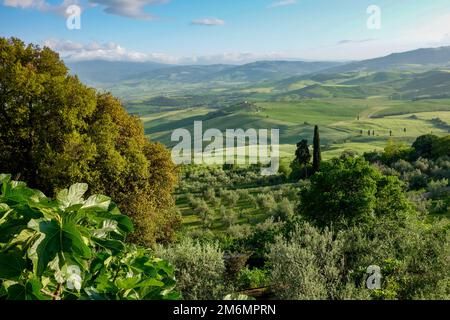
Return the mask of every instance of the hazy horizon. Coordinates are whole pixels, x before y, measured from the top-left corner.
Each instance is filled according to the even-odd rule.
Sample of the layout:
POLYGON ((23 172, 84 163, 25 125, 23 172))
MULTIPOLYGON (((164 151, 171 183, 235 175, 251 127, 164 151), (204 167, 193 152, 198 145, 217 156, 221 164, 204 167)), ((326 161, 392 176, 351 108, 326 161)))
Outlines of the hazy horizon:
POLYGON ((4 0, 0 6, 0 36, 7 37, 15 36, 27 42, 48 46, 61 54, 62 58, 68 61, 97 60, 152 62, 180 65, 205 64, 243 64, 262 60, 339 61, 344 62, 369 59, 421 48, 438 47, 450 44, 450 9, 446 0, 437 0, 432 3, 416 0, 406 2, 382 0, 376 2, 363 0, 330 1, 318 0, 252 0, 243 2, 194 0, 190 1, 169 0, 4 0), (66 24, 67 17, 66 8, 75 4, 81 9, 79 29, 69 29, 66 24), (379 25, 372 28, 368 25, 370 19, 377 19, 379 25))

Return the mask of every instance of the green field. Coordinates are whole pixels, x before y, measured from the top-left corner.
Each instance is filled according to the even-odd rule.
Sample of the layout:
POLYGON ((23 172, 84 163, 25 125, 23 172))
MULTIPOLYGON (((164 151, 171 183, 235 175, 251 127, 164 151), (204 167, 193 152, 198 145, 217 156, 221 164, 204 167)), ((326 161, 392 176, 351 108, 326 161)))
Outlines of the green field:
POLYGON ((154 140, 160 141, 169 146, 175 145, 169 140, 174 129, 181 128, 188 128, 192 133, 194 121, 203 121, 203 129, 216 128, 223 132, 227 129, 248 128, 263 129, 280 129, 280 151, 282 157, 292 157, 295 144, 302 139, 308 139, 311 144, 313 128, 316 124, 320 126, 321 138, 325 158, 336 156, 342 151, 350 149, 361 153, 367 151, 377 150, 384 147, 390 138, 408 143, 413 142, 416 137, 428 133, 442 135, 449 132, 449 128, 435 123, 431 119, 438 118, 448 125, 450 124, 450 100, 423 100, 415 101, 391 100, 384 98, 351 99, 345 98, 336 98, 334 99, 308 99, 292 102, 254 102, 259 110, 234 110, 230 112, 222 112, 214 106, 191 107, 186 109, 172 110, 153 112, 154 108, 143 105, 138 112, 142 119, 147 136, 154 140), (369 130, 376 135, 368 135, 369 130))

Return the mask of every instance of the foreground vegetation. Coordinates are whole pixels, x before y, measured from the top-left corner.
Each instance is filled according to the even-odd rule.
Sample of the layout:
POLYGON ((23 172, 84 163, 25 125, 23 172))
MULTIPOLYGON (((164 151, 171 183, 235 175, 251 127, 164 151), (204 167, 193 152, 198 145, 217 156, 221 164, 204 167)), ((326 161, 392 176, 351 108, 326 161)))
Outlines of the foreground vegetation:
POLYGON ((154 258, 149 250, 125 243, 126 235, 133 231, 133 226, 129 218, 121 214, 116 205, 106 196, 93 195, 86 199, 82 198, 88 189, 86 184, 76 184, 59 192, 55 199, 49 199, 42 192, 28 188, 25 183, 11 180, 11 175, 1 174, 0 179, 2 186, 0 200, 0 297, 15 300, 105 299, 122 300, 173 299, 179 297, 174 291, 175 280, 172 267, 164 261, 154 258))
POLYGON ((307 179, 298 180, 304 173, 303 167, 294 165, 277 176, 266 178, 259 176, 257 167, 228 167, 218 168, 186 167, 178 193, 177 203, 183 214, 184 228, 178 244, 166 247, 162 252, 168 257, 171 250, 189 252, 191 246, 199 246, 218 262, 225 260, 225 269, 220 266, 213 275, 206 265, 202 268, 186 256, 182 260, 172 259, 173 263, 182 267, 184 278, 193 267, 197 283, 209 275, 216 285, 216 291, 225 287, 257 296, 285 299, 449 299, 448 258, 449 254, 450 208, 449 176, 450 172, 450 136, 442 137, 427 135, 418 138, 412 147, 392 140, 383 152, 373 152, 360 155, 352 151, 345 152, 338 158, 323 162, 319 171, 307 179), (383 277, 381 290, 367 290, 367 268, 372 265, 380 266, 383 277))

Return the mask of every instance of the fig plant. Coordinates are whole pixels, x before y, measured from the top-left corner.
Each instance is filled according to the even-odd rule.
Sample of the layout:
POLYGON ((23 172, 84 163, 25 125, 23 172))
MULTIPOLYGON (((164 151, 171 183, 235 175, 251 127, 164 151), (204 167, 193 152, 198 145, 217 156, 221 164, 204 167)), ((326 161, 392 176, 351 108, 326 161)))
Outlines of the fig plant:
POLYGON ((0 174, 1 189, 0 202, 0 299, 32 300, 95 299, 107 300, 112 299, 134 300, 153 299, 176 299, 180 296, 174 291, 175 281, 173 268, 166 261, 153 257, 148 249, 126 243, 126 235, 133 231, 133 225, 128 217, 121 214, 118 208, 108 197, 101 195, 91 195, 85 200, 84 196, 88 188, 87 184, 76 184, 58 193, 56 199, 50 199, 41 192, 30 188, 24 182, 12 181, 10 175, 0 174))

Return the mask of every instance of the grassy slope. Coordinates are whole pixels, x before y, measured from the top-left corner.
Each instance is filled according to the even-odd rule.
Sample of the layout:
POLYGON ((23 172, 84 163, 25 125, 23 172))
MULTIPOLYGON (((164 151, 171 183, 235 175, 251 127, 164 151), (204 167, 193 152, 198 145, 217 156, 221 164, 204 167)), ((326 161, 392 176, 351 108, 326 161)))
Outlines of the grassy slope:
POLYGON ((146 132, 150 138, 160 141, 168 145, 173 145, 169 138, 175 128, 186 128, 192 131, 192 125, 195 120, 203 120, 203 129, 216 128, 223 132, 230 128, 256 129, 265 128, 280 128, 280 148, 282 157, 287 157, 293 154, 294 144, 304 137, 311 142, 314 124, 319 124, 321 131, 321 136, 325 158, 331 157, 346 149, 351 149, 362 152, 383 148, 390 137, 391 130, 394 139, 398 139, 410 144, 417 136, 432 132, 439 135, 447 133, 445 129, 437 127, 429 120, 438 117, 445 121, 449 122, 450 106, 450 100, 432 100, 408 101, 390 100, 382 98, 362 99, 316 99, 291 102, 263 102, 257 103, 260 111, 245 111, 228 114, 213 114, 216 110, 206 107, 147 114, 142 116, 146 132), (375 131, 375 136, 367 136, 367 130, 375 131))

